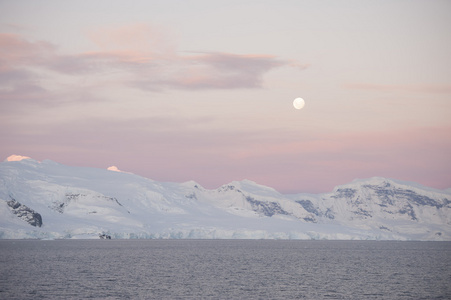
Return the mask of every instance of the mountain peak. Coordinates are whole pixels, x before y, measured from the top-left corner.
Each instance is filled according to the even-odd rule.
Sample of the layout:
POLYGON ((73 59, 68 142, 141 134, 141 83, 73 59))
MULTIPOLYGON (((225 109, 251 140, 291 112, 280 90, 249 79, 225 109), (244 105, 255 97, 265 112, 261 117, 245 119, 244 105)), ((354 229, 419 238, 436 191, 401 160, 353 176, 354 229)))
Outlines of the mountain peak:
POLYGON ((191 180, 187 181, 180 184, 187 187, 192 187, 200 189, 204 189, 200 184, 193 180, 191 180))
POLYGON ((19 155, 14 154, 9 156, 3 161, 7 162, 6 161, 10 162, 11 161, 21 161, 27 159, 27 160, 32 159, 31 157, 19 155))
POLYGON ((349 183, 336 186, 333 190, 333 193, 340 189, 349 188, 358 188, 370 185, 374 186, 385 187, 390 187, 390 186, 399 188, 404 187, 412 189, 412 188, 417 189, 428 191, 437 192, 444 192, 444 191, 428 187, 422 185, 417 183, 382 177, 376 177, 372 177, 363 179, 355 179, 349 183))

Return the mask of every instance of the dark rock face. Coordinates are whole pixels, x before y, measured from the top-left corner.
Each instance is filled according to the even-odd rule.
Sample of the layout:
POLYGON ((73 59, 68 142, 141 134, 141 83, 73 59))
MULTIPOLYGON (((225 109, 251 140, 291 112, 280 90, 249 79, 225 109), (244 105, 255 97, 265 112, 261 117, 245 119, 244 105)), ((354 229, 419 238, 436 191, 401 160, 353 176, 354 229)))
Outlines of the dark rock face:
POLYGON ((330 219, 335 219, 335 215, 334 215, 332 210, 329 208, 328 208, 325 213, 324 216, 330 219))
POLYGON ((336 194, 331 198, 352 198, 356 195, 357 191, 356 189, 347 188, 337 189, 336 194))
POLYGON ((251 205, 253 210, 266 216, 270 217, 276 214, 289 215, 289 213, 284 210, 283 209, 280 205, 279 203, 273 202, 266 202, 257 200, 247 195, 246 199, 251 205))
MULTIPOLYGON (((386 181, 374 184, 363 184, 359 187, 355 188, 339 188, 330 197, 341 201, 345 201, 348 207, 348 211, 353 212, 355 217, 361 219, 366 219, 371 218, 375 215, 385 215, 389 214, 396 218, 396 215, 407 217, 413 221, 420 221, 419 213, 421 212, 422 207, 432 207, 438 210, 448 206, 451 202, 448 198, 434 198, 429 195, 414 190, 408 187, 400 186, 387 180, 386 181), (371 208, 371 204, 377 204, 380 208, 380 212, 371 208)), ((303 201, 297 201, 307 210, 313 212, 311 206, 303 201)))
POLYGON ((417 221, 418 220, 416 216, 415 212, 412 206, 413 205, 408 204, 401 209, 399 211, 400 214, 407 214, 413 221, 417 221))
POLYGON ((447 204, 449 200, 444 198, 444 203, 433 199, 424 195, 417 194, 417 193, 409 189, 404 189, 398 188, 391 186, 388 182, 383 186, 370 185, 366 185, 363 187, 373 190, 376 194, 383 202, 383 204, 388 205, 394 205, 395 201, 401 199, 405 199, 415 205, 420 206, 432 206, 437 208, 441 208, 447 204))
MULTIPOLYGON (((330 208, 327 209, 324 213, 318 208, 309 200, 297 200, 296 202, 302 206, 306 211, 318 217, 325 217, 330 219, 334 219, 334 215, 330 208)), ((309 222, 316 222, 316 220, 315 219, 310 217, 311 218, 305 218, 303 219, 309 222)))
POLYGON ((241 190, 237 189, 235 186, 231 185, 226 185, 228 186, 223 186, 217 190, 220 192, 224 192, 231 191, 237 190, 236 191, 241 193, 241 190))
POLYGON ((33 226, 37 227, 41 227, 43 223, 42 224, 42 219, 41 215, 25 205, 22 204, 15 200, 16 199, 11 198, 11 200, 7 201, 7 203, 11 210, 15 215, 28 223, 33 226))
POLYGON ((111 236, 104 233, 105 234, 99 234, 100 239, 111 239, 111 236))
POLYGON ((317 216, 321 216, 322 215, 321 212, 316 209, 313 203, 309 200, 297 200, 296 202, 300 204, 307 212, 312 213, 317 216))

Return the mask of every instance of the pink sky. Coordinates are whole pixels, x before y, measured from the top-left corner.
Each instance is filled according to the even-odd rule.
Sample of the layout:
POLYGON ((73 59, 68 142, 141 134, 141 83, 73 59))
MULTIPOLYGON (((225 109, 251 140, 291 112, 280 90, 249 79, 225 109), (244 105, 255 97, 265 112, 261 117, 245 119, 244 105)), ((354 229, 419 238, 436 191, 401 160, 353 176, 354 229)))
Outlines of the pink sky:
POLYGON ((249 179, 284 192, 329 192, 335 186, 359 178, 380 176, 415 182, 438 188, 451 188, 451 34, 451 3, 444 1, 368 1, 320 2, 316 1, 256 2, 226 1, 222 2, 194 1, 187 4, 171 1, 156 4, 145 1, 103 1, 76 3, 1 1, 0 9, 0 155, 4 159, 13 154, 28 156, 38 160, 49 159, 69 165, 105 168, 112 166, 156 180, 181 182, 193 179, 207 188, 214 188, 234 180, 249 179), (291 102, 297 97, 303 97, 307 103, 302 110, 295 110, 291 102))

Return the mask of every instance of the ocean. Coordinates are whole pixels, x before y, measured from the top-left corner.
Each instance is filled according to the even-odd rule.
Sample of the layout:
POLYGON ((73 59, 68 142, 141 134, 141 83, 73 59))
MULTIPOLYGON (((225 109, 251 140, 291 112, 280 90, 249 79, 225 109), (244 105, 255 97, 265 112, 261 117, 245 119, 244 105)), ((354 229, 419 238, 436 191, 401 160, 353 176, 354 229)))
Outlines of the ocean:
POLYGON ((451 242, 346 241, 251 240, 56 240, 52 241, 36 240, 0 240, 0 299, 451 299, 451 242))

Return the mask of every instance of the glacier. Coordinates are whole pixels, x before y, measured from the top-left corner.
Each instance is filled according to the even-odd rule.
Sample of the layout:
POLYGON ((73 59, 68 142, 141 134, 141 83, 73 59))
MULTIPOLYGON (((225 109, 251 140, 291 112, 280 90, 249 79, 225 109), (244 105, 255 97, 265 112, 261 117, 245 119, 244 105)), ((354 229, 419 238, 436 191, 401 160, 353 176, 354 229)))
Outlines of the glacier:
POLYGON ((330 193, 314 194, 282 194, 272 188, 247 180, 231 182, 216 189, 206 189, 194 181, 181 183, 160 182, 118 170, 68 166, 48 160, 40 162, 28 157, 18 161, 5 161, 0 163, 0 238, 5 239, 88 239, 108 235, 115 239, 314 239, 341 240, 451 240, 451 189, 441 190, 430 188, 414 183, 379 177, 355 180, 348 184, 337 186, 330 193))

